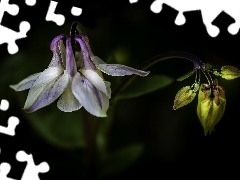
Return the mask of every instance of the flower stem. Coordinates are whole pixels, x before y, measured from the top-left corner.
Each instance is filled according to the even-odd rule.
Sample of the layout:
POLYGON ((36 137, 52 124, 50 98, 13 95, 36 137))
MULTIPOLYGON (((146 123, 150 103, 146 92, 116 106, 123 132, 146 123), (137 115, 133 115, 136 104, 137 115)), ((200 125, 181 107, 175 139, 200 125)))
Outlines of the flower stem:
MULTIPOLYGON (((188 60, 194 63, 194 68, 198 69, 205 68, 205 65, 200 59, 193 55, 188 53, 182 52, 170 52, 162 54, 161 54, 154 57, 150 59, 141 65, 138 69, 142 70, 146 70, 147 69, 155 64, 164 60, 175 58, 179 58, 183 59, 188 60)), ((134 75, 129 77, 124 81, 119 85, 119 86, 112 94, 112 99, 115 99, 119 93, 121 93, 137 76, 138 75, 134 75)))
POLYGON ((209 71, 205 71, 204 69, 201 69, 203 73, 207 80, 210 87, 210 96, 208 97, 214 98, 214 88, 213 90, 214 86, 214 83, 212 78, 210 74, 209 75, 209 71))
POLYGON ((96 148, 95 144, 96 140, 96 119, 93 117, 91 115, 90 117, 88 112, 84 110, 84 119, 83 117, 84 123, 85 138, 86 146, 86 164, 87 170, 86 175, 86 179, 96 179, 97 175, 96 162, 96 156, 95 158, 96 152, 96 148))

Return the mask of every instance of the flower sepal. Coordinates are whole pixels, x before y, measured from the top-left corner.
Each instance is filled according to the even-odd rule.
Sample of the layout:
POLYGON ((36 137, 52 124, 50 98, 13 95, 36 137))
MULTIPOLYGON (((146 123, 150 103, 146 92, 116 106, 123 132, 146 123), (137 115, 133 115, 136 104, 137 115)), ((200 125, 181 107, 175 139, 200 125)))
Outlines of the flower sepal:
POLYGON ((221 70, 220 72, 216 71, 213 72, 215 75, 220 76, 225 79, 228 80, 230 80, 240 77, 240 70, 238 68, 234 66, 226 65, 227 66, 222 66, 221 70))
POLYGON ((173 109, 175 110, 184 106, 190 103, 195 98, 196 94, 196 93, 190 86, 186 86, 186 87, 181 88, 177 93, 175 97, 173 109))

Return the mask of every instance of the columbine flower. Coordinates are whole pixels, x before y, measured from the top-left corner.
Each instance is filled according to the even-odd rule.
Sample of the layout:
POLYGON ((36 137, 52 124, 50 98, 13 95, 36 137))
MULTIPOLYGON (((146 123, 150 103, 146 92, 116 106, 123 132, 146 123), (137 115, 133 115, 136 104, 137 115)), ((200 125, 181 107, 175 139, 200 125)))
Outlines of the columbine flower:
POLYGON ((189 77, 193 74, 196 73, 195 81, 193 85, 184 87, 180 89, 177 93, 175 97, 173 109, 175 110, 184 106, 192 102, 196 95, 197 91, 199 91, 198 96, 197 114, 202 126, 203 126, 204 132, 205 135, 210 134, 213 132, 216 125, 221 119, 223 115, 225 110, 226 104, 225 92, 222 87, 218 85, 217 80, 213 81, 212 77, 211 77, 210 73, 219 76, 228 80, 234 79, 240 76, 240 71, 237 67, 231 66, 222 66, 221 70, 213 68, 213 65, 203 63, 201 60, 196 57, 189 54, 181 53, 177 53, 176 56, 189 60, 193 62, 194 66, 193 70, 189 72, 176 80, 181 81, 189 77), (208 82, 207 84, 201 84, 200 89, 199 87, 200 83, 201 73, 205 76, 208 82))
POLYGON ((9 86, 17 91, 25 90, 30 88, 27 99, 24 106, 24 110, 27 112, 33 112, 52 103, 58 98, 57 107, 64 112, 70 112, 78 110, 83 106, 89 113, 99 117, 106 117, 106 112, 109 106, 109 101, 111 94, 110 82, 104 81, 100 70, 103 72, 113 76, 120 76, 136 74, 136 75, 145 76, 149 74, 149 72, 142 71, 122 65, 114 64, 107 64, 99 58, 93 55, 89 45, 87 36, 76 31, 77 22, 74 22, 72 26, 71 36, 61 35, 54 38, 51 43, 50 48, 53 53, 53 57, 47 69, 40 73, 35 74, 28 77, 16 85, 9 86), (81 48, 81 56, 76 59, 76 53, 74 49, 74 43, 81 48))
POLYGON ((197 114, 201 123, 203 127, 205 136, 206 136, 208 132, 210 134, 213 132, 216 125, 219 122, 223 115, 225 110, 226 104, 225 92, 222 87, 215 84, 213 90, 214 88, 214 93, 212 98, 211 96, 208 84, 207 86, 203 84, 200 89, 198 96, 197 114))

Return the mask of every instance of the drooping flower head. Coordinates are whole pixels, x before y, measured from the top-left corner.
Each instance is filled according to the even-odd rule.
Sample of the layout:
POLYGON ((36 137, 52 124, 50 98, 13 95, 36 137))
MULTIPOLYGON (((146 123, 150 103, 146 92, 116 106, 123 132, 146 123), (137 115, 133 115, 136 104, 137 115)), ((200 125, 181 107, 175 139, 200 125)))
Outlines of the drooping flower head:
POLYGON ((201 124, 204 130, 204 135, 210 134, 214 131, 216 124, 219 122, 223 115, 225 110, 226 104, 225 92, 223 88, 219 86, 217 80, 213 81, 212 77, 211 77, 210 73, 219 76, 228 80, 234 79, 240 76, 240 71, 237 67, 231 66, 224 66, 220 69, 214 69, 212 65, 203 63, 203 62, 194 56, 187 54, 180 54, 182 58, 187 59, 192 61, 194 65, 194 69, 189 72, 176 80, 181 81, 187 78, 193 74, 196 73, 195 81, 192 86, 187 86, 180 89, 177 93, 175 97, 173 109, 175 110, 184 106, 192 102, 195 97, 197 92, 199 91, 198 96, 197 114, 201 124), (208 83, 200 84, 201 73, 206 77, 208 83))
POLYGON ((20 91, 30 89, 23 109, 27 112, 33 112, 52 103, 58 98, 57 107, 64 112, 70 112, 78 110, 83 106, 89 113, 99 117, 105 117, 109 106, 109 101, 111 94, 110 82, 104 81, 101 71, 109 75, 116 76, 120 76, 136 74, 136 75, 145 76, 150 73, 122 65, 116 64, 107 64, 92 53, 87 35, 78 31, 77 28, 78 22, 73 22, 71 29, 70 36, 63 35, 59 35, 52 40, 50 48, 53 53, 52 59, 47 69, 40 73, 35 74, 28 77, 17 84, 10 87, 17 91, 20 91), (80 49, 80 52, 76 52, 75 48, 80 49))
POLYGON ((203 84, 202 84, 200 89, 199 92, 198 97, 197 114, 201 123, 203 127, 205 136, 209 133, 210 134, 214 131, 216 124, 219 122, 223 115, 225 110, 226 104, 225 92, 222 87, 217 84, 217 81, 214 82, 213 92, 213 96, 211 97, 210 89, 209 85, 203 84))

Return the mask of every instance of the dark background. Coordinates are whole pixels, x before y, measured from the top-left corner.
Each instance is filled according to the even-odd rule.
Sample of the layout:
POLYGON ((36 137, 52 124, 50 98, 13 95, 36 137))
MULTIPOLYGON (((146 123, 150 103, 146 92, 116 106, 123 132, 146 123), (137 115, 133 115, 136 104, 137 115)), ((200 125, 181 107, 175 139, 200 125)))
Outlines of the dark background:
MULTIPOLYGON (((27 38, 15 41, 19 47, 19 52, 14 55, 8 55, 6 43, 0 46, 0 99, 7 99, 10 103, 9 111, 1 112, 0 123, 6 127, 8 117, 12 115, 19 117, 20 123, 16 130, 17 134, 13 138, 0 133, 0 162, 9 162, 13 167, 8 177, 20 179, 26 164, 16 162, 15 155, 20 149, 33 154, 36 165, 46 160, 50 166, 50 172, 40 175, 40 179, 54 179, 60 175, 60 179, 81 179, 85 177, 82 173, 84 168, 77 155, 82 153, 82 149, 61 148, 47 141, 34 129, 21 108, 24 102, 17 98, 20 93, 16 93, 7 86, 16 83, 28 75, 42 71, 49 64, 52 54, 49 48, 51 40, 59 34, 68 34, 72 21, 79 21, 85 29, 88 34, 94 54, 105 60, 114 52, 123 52, 125 59, 118 59, 118 62, 135 68, 147 60, 156 55, 172 51, 183 51, 195 55, 203 61, 219 66, 224 65, 232 65, 240 67, 239 47, 240 33, 234 35, 228 34, 227 27, 235 21, 223 11, 212 23, 220 28, 220 33, 215 39, 209 36, 202 21, 201 11, 185 12, 186 22, 183 26, 177 26, 174 22, 178 12, 165 4, 161 13, 155 14, 150 10, 150 6, 153 1, 140 1, 131 5, 128 0, 116 1, 76 1, 70 0, 58 3, 55 13, 63 14, 66 18, 64 26, 58 26, 53 22, 47 22, 45 19, 50 1, 38 1, 34 7, 28 7, 23 0, 19 1, 9 1, 20 6, 20 13, 15 17, 5 13, 1 24, 18 32, 19 23, 23 20, 29 21, 31 25, 27 38), (69 12, 72 6, 80 7, 84 10, 79 17, 75 17, 69 12), (25 61, 17 60, 21 56, 25 61)), ((240 92, 239 79, 229 81, 219 78, 219 83, 226 90, 227 104, 225 113, 213 134, 205 137, 196 113, 197 98, 190 104, 176 111, 172 110, 173 102, 175 95, 179 89, 193 83, 195 77, 191 77, 181 83, 177 81, 163 89, 138 98, 120 101, 116 107, 117 111, 109 135, 109 148, 113 150, 128 144, 137 142, 144 144, 144 151, 137 161, 123 171, 109 177, 108 179, 138 178, 142 177, 150 179, 155 178, 168 179, 172 177, 185 178, 208 177, 220 177, 225 174, 239 176, 237 167, 239 160, 239 110, 240 92)), ((164 74, 175 79, 192 69, 192 64, 181 59, 173 59, 161 62, 150 68, 151 74, 164 74)), ((24 92, 22 97, 26 98, 28 92, 24 92)), ((55 101, 51 106, 57 110, 55 101)), ((202 82, 207 82, 203 77, 202 82)), ((40 112, 46 112, 43 108, 40 112)))

